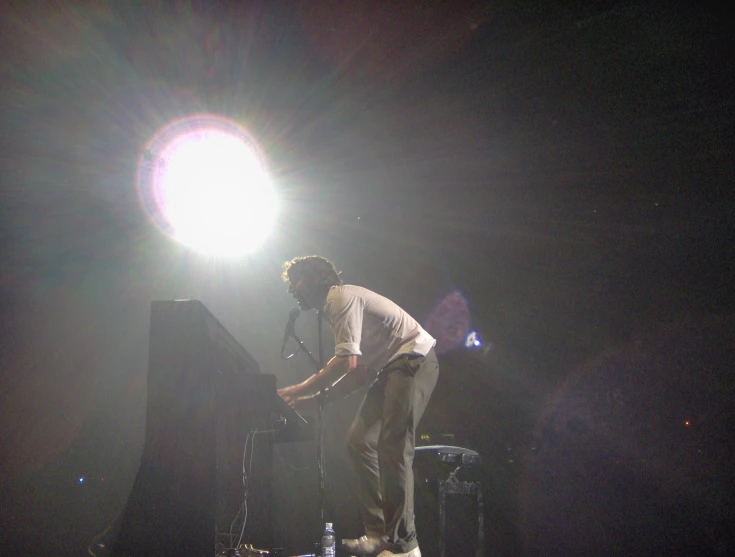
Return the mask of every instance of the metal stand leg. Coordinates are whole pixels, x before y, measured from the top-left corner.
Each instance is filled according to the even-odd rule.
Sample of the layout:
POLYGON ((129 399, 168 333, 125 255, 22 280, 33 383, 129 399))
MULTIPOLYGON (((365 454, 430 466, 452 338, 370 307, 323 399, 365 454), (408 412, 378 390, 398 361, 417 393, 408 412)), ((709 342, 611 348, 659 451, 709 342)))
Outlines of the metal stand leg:
POLYGON ((439 517, 440 539, 440 557, 446 557, 446 491, 443 485, 448 482, 440 481, 439 484, 439 517))
POLYGON ((478 546, 476 552, 476 557, 483 557, 484 551, 484 510, 482 494, 481 482, 477 482, 477 491, 478 523, 478 546))
POLYGON ((447 549, 446 498, 447 494, 475 496, 477 504, 478 518, 477 545, 475 553, 475 557, 483 557, 484 551, 484 513, 481 482, 468 482, 452 480, 440 481, 438 490, 440 543, 440 557, 447 557, 447 549))

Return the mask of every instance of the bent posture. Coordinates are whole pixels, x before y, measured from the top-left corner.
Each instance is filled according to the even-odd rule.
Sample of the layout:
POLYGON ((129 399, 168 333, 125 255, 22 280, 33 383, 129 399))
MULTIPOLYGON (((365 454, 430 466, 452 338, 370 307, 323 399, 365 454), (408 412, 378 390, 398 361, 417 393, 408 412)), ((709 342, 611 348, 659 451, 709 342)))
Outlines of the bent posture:
POLYGON ((327 401, 348 394, 364 383, 366 369, 372 368, 380 370, 361 404, 348 434, 348 450, 359 481, 359 501, 366 534, 357 539, 343 540, 343 548, 351 554, 362 555, 421 557, 414 522, 414 481, 412 467, 415 449, 416 428, 437 382, 439 370, 434 348, 435 339, 424 330, 418 322, 391 300, 362 287, 343 284, 333 264, 323 257, 309 256, 292 259, 284 265, 284 278, 289 284, 289 291, 304 310, 315 309, 321 312, 333 331, 335 339, 335 354, 321 371, 301 383, 279 390, 279 394, 293 406, 304 408, 314 405, 316 395, 326 389, 327 401))

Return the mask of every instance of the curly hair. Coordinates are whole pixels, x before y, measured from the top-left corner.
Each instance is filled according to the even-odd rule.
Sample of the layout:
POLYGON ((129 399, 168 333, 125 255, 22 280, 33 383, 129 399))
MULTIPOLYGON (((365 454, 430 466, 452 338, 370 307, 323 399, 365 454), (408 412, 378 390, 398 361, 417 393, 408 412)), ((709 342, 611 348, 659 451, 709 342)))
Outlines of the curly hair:
POLYGON ((303 277, 311 284, 315 286, 320 286, 324 285, 333 286, 338 286, 343 284, 340 275, 334 264, 324 257, 315 255, 297 257, 284 263, 282 277, 284 281, 295 282, 295 277, 303 277))

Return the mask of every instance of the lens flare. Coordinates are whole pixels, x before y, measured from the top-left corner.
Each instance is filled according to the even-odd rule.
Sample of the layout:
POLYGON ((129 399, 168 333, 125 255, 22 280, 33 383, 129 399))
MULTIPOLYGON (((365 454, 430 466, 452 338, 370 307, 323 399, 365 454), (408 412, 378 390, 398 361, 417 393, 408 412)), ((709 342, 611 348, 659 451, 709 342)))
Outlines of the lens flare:
POLYGON ((462 345, 466 338, 470 327, 470 313, 467 301, 461 293, 455 290, 446 295, 436 306, 426 320, 424 327, 437 340, 436 349, 437 354, 443 354, 462 345))
POLYGON ((141 201, 148 215, 159 228, 182 243, 198 251, 219 256, 236 256, 249 253, 260 247, 273 227, 277 210, 277 200, 263 156, 255 143, 243 128, 230 121, 211 115, 198 115, 173 123, 155 135, 142 154, 139 166, 138 187, 141 201))
POLYGON ((467 336, 465 340, 465 347, 469 349, 482 347, 482 342, 479 335, 476 331, 471 331, 467 336))

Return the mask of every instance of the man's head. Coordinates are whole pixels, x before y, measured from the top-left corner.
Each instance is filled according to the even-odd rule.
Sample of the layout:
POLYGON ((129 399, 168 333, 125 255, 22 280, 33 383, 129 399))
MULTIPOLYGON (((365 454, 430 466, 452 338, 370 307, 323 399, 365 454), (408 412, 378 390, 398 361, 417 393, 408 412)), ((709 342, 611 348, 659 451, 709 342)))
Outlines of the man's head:
POLYGON ((309 256, 297 257, 283 264, 283 280, 289 283, 289 291, 298 302, 303 310, 315 309, 320 309, 323 304, 329 290, 333 286, 341 285, 342 281, 333 263, 321 256, 309 256))

